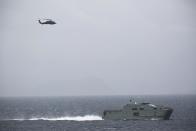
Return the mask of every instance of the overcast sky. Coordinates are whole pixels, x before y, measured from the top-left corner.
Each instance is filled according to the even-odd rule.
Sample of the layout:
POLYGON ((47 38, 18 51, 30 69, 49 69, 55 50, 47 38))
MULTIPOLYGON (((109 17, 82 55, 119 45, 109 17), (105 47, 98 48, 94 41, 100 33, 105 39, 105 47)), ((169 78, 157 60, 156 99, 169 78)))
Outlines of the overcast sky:
POLYGON ((0 0, 0 96, 42 96, 77 95, 112 95, 153 94, 196 94, 196 0, 0 0), (56 21, 57 25, 40 25, 37 20, 40 18, 49 18, 56 21))

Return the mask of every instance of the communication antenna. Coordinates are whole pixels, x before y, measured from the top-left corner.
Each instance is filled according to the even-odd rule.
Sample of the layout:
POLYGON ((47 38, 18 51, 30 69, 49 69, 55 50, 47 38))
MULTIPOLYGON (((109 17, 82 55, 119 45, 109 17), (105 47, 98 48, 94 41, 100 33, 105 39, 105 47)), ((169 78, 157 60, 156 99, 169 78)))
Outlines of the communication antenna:
POLYGON ((131 96, 130 98, 130 102, 132 103, 133 102, 133 98, 131 96))

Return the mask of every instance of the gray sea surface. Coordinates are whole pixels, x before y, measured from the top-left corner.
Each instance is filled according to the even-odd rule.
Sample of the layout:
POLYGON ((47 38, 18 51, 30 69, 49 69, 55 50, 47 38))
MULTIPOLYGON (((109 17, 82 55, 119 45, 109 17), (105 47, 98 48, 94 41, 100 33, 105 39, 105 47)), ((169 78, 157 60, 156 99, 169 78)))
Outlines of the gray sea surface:
POLYGON ((108 120, 104 120, 101 118, 102 112, 106 109, 120 109, 124 105, 129 102, 130 96, 95 96, 53 97, 20 97, 0 98, 0 131, 196 131, 196 95, 160 96, 156 95, 154 96, 132 96, 136 102, 148 102, 161 105, 172 107, 174 111, 170 119, 170 120, 153 121, 145 120, 116 121, 108 120))

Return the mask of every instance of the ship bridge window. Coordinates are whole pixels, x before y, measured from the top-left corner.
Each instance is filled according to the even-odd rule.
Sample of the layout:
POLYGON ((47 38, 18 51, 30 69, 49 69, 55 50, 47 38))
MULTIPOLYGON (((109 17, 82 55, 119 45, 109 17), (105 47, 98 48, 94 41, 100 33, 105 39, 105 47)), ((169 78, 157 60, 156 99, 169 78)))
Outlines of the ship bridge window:
POLYGON ((134 112, 133 115, 135 116, 139 116, 139 112, 134 112))
POLYGON ((141 107, 141 108, 138 109, 143 110, 145 109, 141 107))
POLYGON ((137 110, 137 108, 132 108, 132 110, 137 110))
POLYGON ((145 105, 147 105, 151 103, 147 103, 145 102, 140 104, 145 105))

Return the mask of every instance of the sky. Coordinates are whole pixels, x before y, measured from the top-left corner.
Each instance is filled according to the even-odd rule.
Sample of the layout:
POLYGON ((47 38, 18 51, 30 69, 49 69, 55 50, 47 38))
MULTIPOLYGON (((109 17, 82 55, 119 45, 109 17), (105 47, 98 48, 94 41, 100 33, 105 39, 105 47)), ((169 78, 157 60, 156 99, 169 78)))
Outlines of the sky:
POLYGON ((89 0, 0 0, 0 14, 1 18, 0 25, 0 96, 50 96, 105 95, 146 95, 151 94, 156 95, 163 94, 167 95, 174 94, 196 94, 196 0, 89 0), (54 25, 40 25, 37 20, 44 18, 52 19, 58 24, 54 25))

